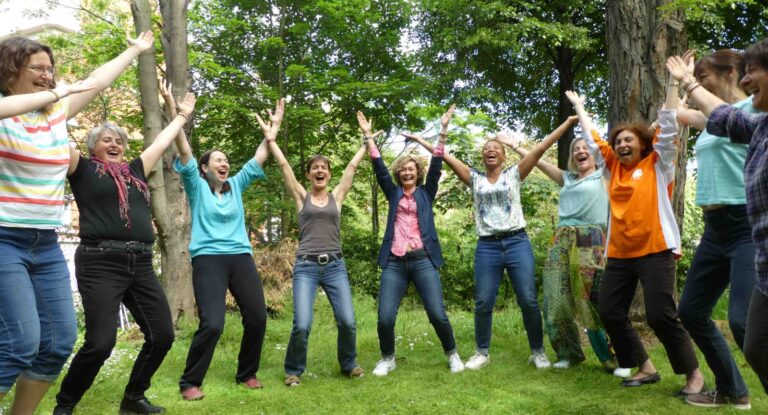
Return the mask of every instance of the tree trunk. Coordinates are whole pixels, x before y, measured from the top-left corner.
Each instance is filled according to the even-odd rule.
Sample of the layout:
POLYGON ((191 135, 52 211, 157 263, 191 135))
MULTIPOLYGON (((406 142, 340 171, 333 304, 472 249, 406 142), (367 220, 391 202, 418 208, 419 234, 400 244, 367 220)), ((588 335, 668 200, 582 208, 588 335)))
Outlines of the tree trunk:
MULTIPOLYGON (((178 175, 172 170, 172 160, 176 151, 175 146, 171 146, 149 175, 148 180, 151 193, 151 207, 157 230, 157 240, 161 255, 161 282, 169 302, 173 322, 181 315, 195 316, 196 312, 191 280, 192 271, 188 247, 190 238, 190 216, 186 198, 178 175)), ((165 1, 160 1, 163 24, 162 42, 164 49, 168 79, 173 83, 176 97, 187 90, 187 66, 186 1, 165 1)), ((139 61, 141 104, 144 116, 144 142, 145 148, 150 145, 163 126, 157 83, 158 79, 156 58, 154 54, 147 53, 140 56, 139 61)), ((133 0, 131 7, 137 32, 152 30, 151 22, 152 10, 147 0, 133 0)))
MULTIPOLYGON (((610 70, 609 113, 609 128, 621 122, 645 121, 650 122, 656 118, 658 110, 665 99, 667 77, 665 63, 668 56, 682 54, 687 48, 687 41, 682 10, 665 15, 659 11, 659 7, 668 4, 672 0, 608 0, 607 5, 607 39, 610 70)), ((676 207, 685 205, 682 201, 685 176, 686 152, 681 150, 676 173, 676 187, 680 190, 674 194, 673 205, 676 209, 678 225, 682 233, 682 210, 676 207)), ((642 296, 639 288, 630 315, 635 318, 644 316, 642 296)))
MULTIPOLYGON (((574 52, 571 48, 558 47, 556 50, 557 61, 556 66, 559 76, 558 117, 558 125, 567 119, 570 115, 574 114, 573 106, 564 93, 569 90, 574 90, 574 81, 575 77, 573 65, 574 63, 574 52)), ((567 170, 568 161, 571 157, 570 150, 570 145, 574 137, 573 129, 568 129, 558 141, 558 167, 563 170, 567 170)))

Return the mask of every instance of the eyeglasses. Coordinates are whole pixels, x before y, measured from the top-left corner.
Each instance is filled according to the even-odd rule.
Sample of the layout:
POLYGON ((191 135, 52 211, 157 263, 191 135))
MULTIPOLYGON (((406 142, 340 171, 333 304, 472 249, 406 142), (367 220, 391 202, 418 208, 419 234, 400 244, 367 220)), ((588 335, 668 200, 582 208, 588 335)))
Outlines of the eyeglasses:
POLYGON ((54 75, 54 67, 52 66, 47 67, 35 66, 27 66, 27 68, 39 74, 46 73, 47 73, 52 76, 54 75))

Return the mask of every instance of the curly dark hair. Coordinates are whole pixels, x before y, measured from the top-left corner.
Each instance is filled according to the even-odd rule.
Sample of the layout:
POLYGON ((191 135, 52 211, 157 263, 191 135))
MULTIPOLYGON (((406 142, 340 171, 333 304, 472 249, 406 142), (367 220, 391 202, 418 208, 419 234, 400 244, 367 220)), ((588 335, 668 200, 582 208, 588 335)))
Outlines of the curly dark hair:
MULTIPOLYGON (((46 52, 49 56, 52 65, 55 65, 53 54, 50 47, 34 40, 22 37, 12 37, 0 42, 0 91, 3 95, 7 96, 12 94, 10 86, 17 82, 21 72, 26 66, 31 55, 41 52, 46 52)), ((50 88, 52 89, 56 87, 55 78, 51 82, 50 88)))
POLYGON ((615 145, 617 137, 622 131, 629 131, 639 138, 641 143, 644 147, 641 152, 641 160, 653 152, 653 143, 655 132, 650 128, 650 124, 641 122, 636 122, 632 123, 623 123, 616 126, 608 133, 608 141, 611 147, 615 149, 615 145))
MULTIPOLYGON (((201 177, 208 183, 212 193, 215 193, 215 189, 213 185, 209 182, 205 172, 202 167, 204 165, 208 165, 212 153, 216 152, 220 152, 226 155, 222 150, 215 148, 207 151, 202 154, 198 159, 198 170, 201 177)), ((223 194, 229 192, 232 188, 227 180, 222 186, 221 193, 223 194)))

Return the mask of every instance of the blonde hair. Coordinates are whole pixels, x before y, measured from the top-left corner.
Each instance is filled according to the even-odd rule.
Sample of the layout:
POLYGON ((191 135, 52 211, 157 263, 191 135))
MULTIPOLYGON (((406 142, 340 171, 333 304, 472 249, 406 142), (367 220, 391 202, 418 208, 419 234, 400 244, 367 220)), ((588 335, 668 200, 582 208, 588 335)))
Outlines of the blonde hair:
POLYGON ((414 162, 416 167, 417 172, 416 185, 423 185, 424 179, 426 172, 424 165, 421 159, 415 156, 409 154, 397 158, 391 165, 390 169, 398 186, 402 186, 398 172, 403 169, 407 163, 414 162))

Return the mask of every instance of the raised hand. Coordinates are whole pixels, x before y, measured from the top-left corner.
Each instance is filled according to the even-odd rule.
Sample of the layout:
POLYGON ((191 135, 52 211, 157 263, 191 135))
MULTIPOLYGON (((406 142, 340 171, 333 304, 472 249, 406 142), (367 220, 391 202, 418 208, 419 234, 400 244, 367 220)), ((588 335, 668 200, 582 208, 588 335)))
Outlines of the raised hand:
POLYGON ((567 117, 566 121, 572 124, 576 124, 579 120, 579 119, 578 115, 572 115, 568 117, 567 117))
POLYGON ((666 66, 671 76, 678 81, 695 79, 693 74, 694 72, 694 61, 692 55, 688 55, 689 51, 683 57, 677 56, 672 56, 667 59, 666 66))
POLYGON ((159 86, 160 91, 162 96, 169 111, 171 117, 176 117, 176 105, 175 100, 172 94, 172 85, 169 81, 166 86, 166 80, 161 80, 159 86))
POLYGON ((152 31, 147 31, 139 34, 137 38, 133 39, 127 36, 127 40, 131 46, 136 48, 140 53, 150 49, 154 43, 154 39, 152 31))
POLYGON ((78 81, 71 84, 67 84, 61 83, 55 88, 53 90, 59 97, 63 97, 82 92, 90 90, 95 88, 95 84, 89 78, 84 80, 78 81))
POLYGON ((265 122, 258 113, 254 114, 264 134, 267 141, 274 141, 284 116, 284 99, 282 98, 277 101, 274 113, 269 109, 267 109, 268 117, 269 122, 265 122))
POLYGON ((570 91, 565 92, 566 97, 567 97, 574 107, 575 108, 583 108, 584 106, 585 99, 584 97, 579 95, 577 92, 568 90, 570 91))
POLYGON ((364 136, 368 137, 371 136, 372 127, 372 123, 373 119, 367 120, 365 114, 361 111, 357 111, 357 118, 360 128, 363 132, 364 136))
POLYGON ((441 126, 443 132, 447 132, 448 126, 453 116, 453 114, 455 110, 455 104, 452 104, 449 108, 442 116, 440 120, 441 126))
POLYGON ((506 134, 502 132, 499 132, 492 138, 502 143, 503 144, 508 146, 513 149, 517 148, 519 145, 519 140, 516 138, 510 137, 506 135, 506 134))
POLYGON ((178 104, 178 108, 179 114, 185 116, 188 120, 194 110, 196 99, 195 95, 192 93, 187 93, 182 101, 178 104))

